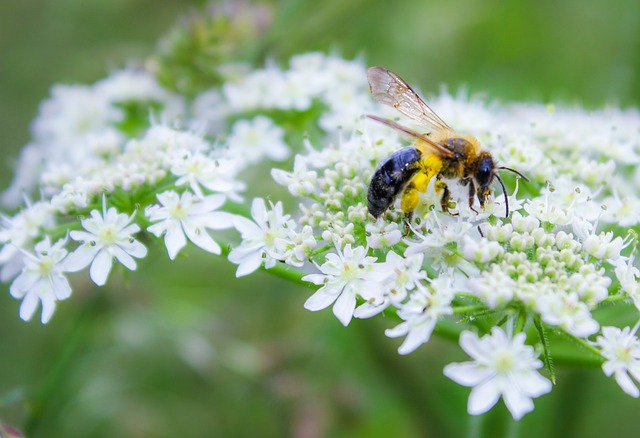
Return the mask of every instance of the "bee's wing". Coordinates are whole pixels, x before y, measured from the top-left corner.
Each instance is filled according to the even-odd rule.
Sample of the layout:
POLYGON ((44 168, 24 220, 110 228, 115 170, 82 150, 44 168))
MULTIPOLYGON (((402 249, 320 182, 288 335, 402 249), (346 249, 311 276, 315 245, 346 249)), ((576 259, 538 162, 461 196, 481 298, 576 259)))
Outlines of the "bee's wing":
POLYGON ((420 134, 393 121, 373 115, 366 115, 370 118, 407 134, 423 142, 423 146, 427 148, 432 152, 438 155, 438 156, 452 158, 454 154, 452 150, 435 142, 426 135, 420 134))
POLYGON ((375 66, 368 69, 368 79, 372 95, 374 99, 381 103, 395 108, 401 113, 411 119, 426 126, 433 132, 451 131, 450 127, 436 115, 436 114, 408 84, 404 80, 394 73, 384 68, 375 66))

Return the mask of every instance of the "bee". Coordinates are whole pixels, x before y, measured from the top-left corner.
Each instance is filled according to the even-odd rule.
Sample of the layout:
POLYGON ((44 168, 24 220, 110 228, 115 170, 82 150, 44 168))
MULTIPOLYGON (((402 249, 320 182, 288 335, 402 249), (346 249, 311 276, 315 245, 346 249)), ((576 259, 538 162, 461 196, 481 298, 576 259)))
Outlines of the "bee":
POLYGON ((401 192, 401 208, 408 222, 419 202, 419 192, 425 192, 434 175, 438 181, 437 189, 442 191, 441 204, 442 210, 449 213, 450 191, 440 178, 458 179, 463 186, 468 186, 468 201, 470 209, 477 213, 473 206, 476 196, 482 209, 489 199, 492 183, 496 180, 500 183, 504 195, 507 218, 509 214, 508 198, 504 184, 498 173, 499 170, 509 170, 528 182, 526 177, 516 170, 504 166, 500 166, 488 151, 482 149, 477 139, 471 135, 458 133, 448 126, 404 80, 394 73, 382 67, 370 67, 368 71, 368 80, 373 98, 383 104, 393 107, 403 115, 423 126, 429 131, 425 134, 420 134, 393 121, 372 115, 368 117, 407 134, 415 139, 412 146, 399 149, 382 162, 373 175, 368 190, 368 211, 376 218, 382 215, 401 192))

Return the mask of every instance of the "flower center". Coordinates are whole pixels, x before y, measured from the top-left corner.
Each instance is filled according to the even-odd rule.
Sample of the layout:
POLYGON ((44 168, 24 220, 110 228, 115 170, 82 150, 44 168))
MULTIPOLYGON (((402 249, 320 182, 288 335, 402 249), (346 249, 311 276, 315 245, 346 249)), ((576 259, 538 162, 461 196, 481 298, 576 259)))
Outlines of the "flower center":
POLYGON ((54 264, 52 259, 48 256, 44 256, 39 260, 38 264, 39 272, 40 276, 44 277, 48 277, 51 273, 53 269, 54 264))
POLYGON ((616 349, 616 355, 618 359, 627 364, 631 362, 632 360, 631 348, 627 346, 619 345, 616 349))
POLYGON ((172 217, 181 220, 187 217, 187 210, 184 206, 182 202, 177 202, 176 204, 170 207, 169 208, 169 212, 172 217))
POLYGON ((506 351, 502 351, 497 353, 495 357, 495 361, 494 365, 497 372, 501 374, 506 374, 512 371, 514 366, 514 359, 513 355, 506 351))
POLYGON ((107 245, 112 245, 116 243, 118 235, 117 229, 111 225, 105 225, 100 231, 99 235, 99 239, 102 244, 106 246, 107 245))
POLYGON ((358 270, 359 272, 358 266, 353 263, 345 262, 342 267, 341 278, 346 282, 348 282, 354 280, 359 277, 358 276, 358 270))

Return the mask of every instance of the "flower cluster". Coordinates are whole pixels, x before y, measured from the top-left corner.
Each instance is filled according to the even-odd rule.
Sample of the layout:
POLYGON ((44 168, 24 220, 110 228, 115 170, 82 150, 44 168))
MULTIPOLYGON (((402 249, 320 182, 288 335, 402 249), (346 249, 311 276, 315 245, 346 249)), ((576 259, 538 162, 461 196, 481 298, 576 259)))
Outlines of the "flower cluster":
POLYGON ((603 371, 634 397, 640 396, 640 343, 635 328, 602 326, 595 311, 606 303, 640 307, 640 271, 635 265, 640 198, 640 112, 610 109, 594 111, 529 104, 500 105, 443 91, 429 103, 450 126, 475 136, 499 163, 529 176, 528 183, 504 173, 507 195, 498 194, 484 206, 468 205, 468 188, 458 181, 434 178, 421 196, 410 222, 402 214, 398 200, 377 220, 367 212, 368 183, 380 162, 410 141, 387 126, 362 117, 366 112, 396 117, 392 109, 379 107, 369 96, 364 63, 316 53, 294 56, 285 69, 272 62, 263 68, 230 75, 222 85, 187 100, 161 89, 149 73, 125 69, 91 86, 56 86, 33 125, 33 139, 20 156, 13 185, 2 195, 6 205, 14 206, 36 188, 42 198, 1 219, 0 280, 11 283, 10 294, 21 301, 20 318, 30 319, 42 302, 42 323, 51 319, 56 303, 72 295, 67 274, 87 269, 95 285, 105 285, 115 262, 132 271, 148 251, 140 237, 161 239, 172 261, 190 242, 208 253, 219 254, 231 243, 228 260, 237 266, 236 276, 246 276, 261 268, 299 274, 299 279, 316 287, 303 306, 315 312, 329 307, 345 327, 355 318, 371 318, 383 312, 396 319, 385 335, 403 338, 397 352, 407 355, 429 341, 437 325, 444 319, 458 322, 460 345, 473 361, 446 366, 445 375, 461 385, 473 387, 467 408, 472 415, 488 411, 501 397, 516 420, 534 408, 532 399, 550 391, 554 375, 548 332, 561 335, 600 360, 603 371), (266 160, 287 162, 271 170, 272 179, 283 188, 280 194, 247 194, 243 170, 266 160), (279 195, 295 198, 297 211, 286 212, 279 195), (445 182, 450 194, 449 212, 442 211, 441 199, 445 182), (508 200, 510 215, 504 218, 508 200))
MULTIPOLYGON (((626 232, 638 224, 635 205, 639 202, 636 165, 639 155, 640 114, 636 111, 605 110, 593 112, 530 104, 497 105, 444 93, 429 102, 451 126, 474 135, 505 166, 524 172, 532 181, 524 182, 505 174, 508 199, 498 196, 484 208, 467 205, 468 189, 455 180, 445 181, 451 193, 450 212, 441 211, 442 182, 434 180, 421 197, 410 224, 404 221, 398 202, 376 221, 367 212, 367 184, 381 161, 408 141, 387 127, 363 120, 351 136, 316 149, 309 144, 296 156, 291 170, 274 169, 271 176, 299 200, 298 225, 313 228, 319 247, 309 258, 320 272, 302 278, 320 287, 304 306, 311 311, 331 306, 339 321, 347 326, 353 317, 366 318, 392 310, 402 322, 386 331, 388 337, 404 337, 398 353, 407 355, 429 340, 437 323, 446 317, 461 322, 460 346, 473 357, 474 362, 447 366, 445 374, 460 384, 474 387, 469 403, 469 413, 478 414, 489 410, 501 396, 516 420, 533 409, 532 399, 552 390, 550 381, 537 371, 544 364, 552 381, 555 377, 547 332, 559 333, 601 359, 605 374, 614 376, 625 392, 637 397, 638 366, 636 329, 603 327, 594 312, 607 303, 640 303, 640 271, 634 264, 636 231, 626 232), (500 325, 480 337, 474 321, 479 316, 500 325), (512 214, 505 219, 505 199, 512 214)), ((386 114, 387 108, 375 108, 376 113, 386 114)))

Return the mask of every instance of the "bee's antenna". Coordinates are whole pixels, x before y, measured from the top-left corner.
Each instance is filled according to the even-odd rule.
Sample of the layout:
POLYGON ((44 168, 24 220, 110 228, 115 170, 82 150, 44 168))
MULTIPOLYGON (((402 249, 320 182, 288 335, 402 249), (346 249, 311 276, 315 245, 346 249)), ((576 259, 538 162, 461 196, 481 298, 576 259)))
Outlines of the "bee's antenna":
MULTIPOLYGON (((502 180, 498 174, 496 172, 496 178, 499 182, 502 188, 505 201, 506 210, 506 214, 505 217, 508 218, 509 214, 509 209, 508 198, 505 186, 502 180)), ((519 172, 513 171, 517 174, 519 172)), ((503 168, 506 169, 508 168, 503 168)))
POLYGON ((507 170, 514 173, 523 179, 527 182, 531 181, 524 175, 518 171, 514 169, 504 166, 502 166, 497 168, 500 170, 507 170))

